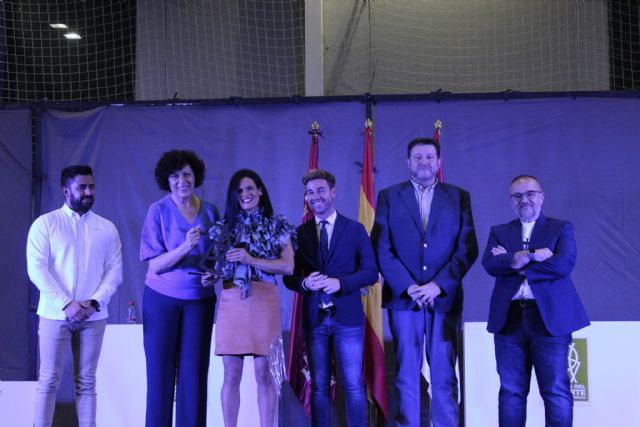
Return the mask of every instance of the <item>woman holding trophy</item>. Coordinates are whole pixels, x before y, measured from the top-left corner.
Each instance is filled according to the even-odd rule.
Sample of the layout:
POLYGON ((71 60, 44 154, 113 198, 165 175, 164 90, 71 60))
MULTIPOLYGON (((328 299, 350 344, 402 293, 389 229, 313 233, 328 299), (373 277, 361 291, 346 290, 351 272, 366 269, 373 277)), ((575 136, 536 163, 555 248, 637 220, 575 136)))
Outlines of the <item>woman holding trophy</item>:
POLYGON ((239 390, 245 356, 253 356, 255 372, 260 425, 264 427, 272 427, 274 418, 277 392, 276 383, 282 379, 282 350, 279 294, 275 275, 291 274, 294 267, 294 250, 295 228, 284 216, 274 215, 269 195, 262 179, 253 170, 243 169, 236 172, 229 181, 224 220, 217 223, 208 232, 214 243, 224 241, 230 246, 221 260, 215 263, 214 273, 224 278, 216 322, 215 354, 223 357, 224 379, 221 393, 222 407, 225 426, 237 426, 240 398, 239 390))
POLYGON ((207 246, 206 232, 219 218, 218 211, 214 205, 202 200, 193 191, 202 184, 205 176, 205 164, 194 152, 181 150, 171 150, 162 155, 155 166, 155 179, 160 189, 168 194, 150 205, 141 233, 140 260, 148 263, 143 299, 143 337, 146 362, 147 386, 146 426, 171 426, 175 391, 176 426, 206 426, 207 376, 210 359, 210 347, 216 299, 213 276, 205 273, 200 263, 207 246))

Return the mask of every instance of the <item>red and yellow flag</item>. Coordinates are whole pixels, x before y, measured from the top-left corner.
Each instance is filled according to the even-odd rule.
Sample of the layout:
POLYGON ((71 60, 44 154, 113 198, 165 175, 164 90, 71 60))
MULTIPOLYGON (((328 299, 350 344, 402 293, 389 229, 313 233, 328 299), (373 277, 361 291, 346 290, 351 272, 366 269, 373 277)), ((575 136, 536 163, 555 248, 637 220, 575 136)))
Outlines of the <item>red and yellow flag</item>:
MULTIPOLYGON (((291 387, 303 406, 306 413, 309 417, 311 413, 310 396, 311 392, 310 385, 310 372, 305 347, 303 330, 302 329, 302 311, 303 297, 300 293, 296 292, 294 296, 294 300, 291 324, 291 333, 289 351, 289 359, 287 367, 287 374, 291 387)), ((311 145, 308 166, 308 171, 318 169, 318 138, 320 135, 319 124, 315 121, 311 126, 311 145)), ((314 218, 314 212, 310 209, 305 197, 304 204, 303 223, 314 218)))
MULTIPOLYGON (((363 308, 366 316, 363 370, 368 399, 376 404, 378 409, 385 419, 387 418, 388 408, 385 368, 383 325, 383 320, 381 304, 382 296, 381 284, 379 280, 375 285, 369 288, 368 294, 362 297, 363 308)), ((375 209, 373 177, 373 123, 368 118, 365 124, 363 161, 359 209, 359 222, 363 224, 368 233, 370 233, 374 222, 375 209)))

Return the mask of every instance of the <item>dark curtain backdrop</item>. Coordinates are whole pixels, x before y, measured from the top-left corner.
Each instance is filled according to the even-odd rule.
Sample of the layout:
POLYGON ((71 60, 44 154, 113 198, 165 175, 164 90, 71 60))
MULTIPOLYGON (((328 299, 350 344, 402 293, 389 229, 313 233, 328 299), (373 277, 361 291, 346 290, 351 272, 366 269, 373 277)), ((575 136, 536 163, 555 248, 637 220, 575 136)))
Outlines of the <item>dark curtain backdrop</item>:
MULTIPOLYGON (((113 221, 119 230, 123 244, 124 282, 109 306, 111 322, 122 323, 126 321, 128 301, 141 302, 146 265, 139 262, 139 243, 141 227, 149 205, 164 194, 156 186, 153 174, 155 163, 163 152, 175 148, 195 150, 206 163, 207 169, 205 182, 197 192, 202 198, 217 204, 222 214, 229 177, 238 169, 246 167, 256 170, 264 180, 276 211, 285 215, 297 225, 302 217, 303 189, 301 178, 306 172, 310 142, 308 131, 313 121, 319 121, 324 137, 320 142, 320 165, 336 173, 339 180, 338 205, 352 215, 357 209, 359 185, 358 168, 352 163, 361 157, 362 138, 360 134, 365 112, 364 104, 357 103, 243 106, 189 107, 107 107, 81 113, 49 111, 42 114, 41 127, 44 172, 47 177, 43 186, 43 212, 59 207, 63 203, 59 191, 58 177, 60 169, 69 163, 87 163, 94 167, 96 186, 95 211, 113 221)), ((281 286, 282 316, 288 330, 293 297, 290 291, 281 286)))
MULTIPOLYGON (((377 175, 376 188, 380 189, 402 178, 402 151, 409 139, 417 135, 432 135, 435 118, 444 122, 442 135, 444 174, 446 181, 460 186, 470 191, 477 234, 481 251, 485 249, 490 226, 508 221, 515 217, 508 200, 508 186, 513 177, 525 173, 538 177, 545 192, 543 210, 547 215, 571 220, 574 224, 578 250, 578 259, 573 278, 591 319, 597 321, 640 320, 640 282, 640 180, 637 176, 637 163, 640 156, 640 103, 638 99, 557 98, 552 99, 473 101, 430 103, 420 102, 380 103, 376 109, 377 127, 377 175)), ((486 321, 493 282, 477 261, 465 280, 465 321, 486 321)))
POLYGON ((0 211, 0 322, 2 326, 0 334, 0 380, 23 380, 29 377, 30 343, 29 323, 30 311, 30 287, 26 269, 26 237, 32 220, 32 157, 31 112, 25 109, 0 111, 0 180, 4 185, 5 200, 0 211))
MULTIPOLYGON (((408 101, 379 101, 374 105, 376 190, 407 178, 405 147, 410 138, 433 135, 433 123, 437 118, 444 122, 442 137, 445 181, 467 188, 471 194, 477 233, 483 251, 490 226, 514 218, 508 200, 508 182, 519 173, 538 175, 545 191, 544 213, 574 221, 579 251, 574 278, 592 321, 638 320, 640 296, 640 185, 634 165, 639 157, 640 101, 635 99, 601 98, 553 98, 522 100, 408 101)), ((107 107, 79 113, 46 110, 41 113, 39 139, 42 151, 42 213, 60 207, 63 202, 58 186, 60 168, 72 163, 87 163, 94 167, 97 187, 95 211, 113 221, 120 231, 124 249, 125 276, 123 285, 109 306, 112 323, 126 323, 127 303, 135 300, 138 317, 146 266, 138 261, 140 228, 149 204, 162 196, 153 179, 153 166, 162 152, 175 147, 195 150, 207 163, 207 177, 198 194, 222 208, 229 176, 241 166, 256 169, 264 178, 277 211, 299 224, 302 211, 302 176, 306 171, 309 149, 309 125, 316 120, 321 124, 320 166, 334 172, 338 180, 337 208, 347 216, 357 217, 365 105, 358 102, 223 106, 107 107)), ((14 325, 16 317, 26 322, 29 304, 24 263, 24 249, 30 209, 30 155, 28 113, 0 117, 0 138, 5 182, 18 185, 7 193, 18 195, 1 214, 7 255, 2 257, 2 283, 3 325, 14 325)), ((492 282, 477 262, 465 280, 465 321, 486 321, 492 282)), ((24 358, 28 341, 26 326, 3 332, 0 352, 2 373, 24 358)), ((289 328, 292 294, 281 287, 283 326, 289 328)))
MULTIPOLYGON (((407 178, 405 144, 415 136, 433 135, 433 122, 439 118, 444 124, 442 139, 445 180, 470 190, 479 242, 483 251, 490 225, 508 221, 513 217, 508 198, 508 183, 517 174, 526 173, 538 176, 546 193, 544 213, 574 221, 579 252, 574 278, 592 320, 637 320, 640 282, 640 220, 640 185, 634 166, 640 152, 637 142, 640 131, 640 103, 637 99, 558 98, 521 100, 379 102, 374 106, 376 190, 407 178)), ((43 212, 62 205, 57 179, 60 169, 68 163, 87 162, 95 168, 97 187, 95 210, 115 222, 121 233, 125 254, 125 282, 111 305, 113 322, 125 322, 127 301, 141 299, 145 268, 138 260, 140 228, 150 202, 162 196, 153 179, 153 166, 162 152, 175 147, 195 150, 207 162, 207 178, 199 193, 222 208, 228 179, 238 167, 255 168, 264 178, 276 209, 297 224, 301 218, 302 190, 300 178, 306 170, 309 147, 308 127, 315 119, 320 123, 324 138, 320 142, 320 167, 333 171, 338 178, 338 210, 357 218, 364 104, 350 103, 250 106, 106 107, 78 114, 49 110, 42 114, 41 127, 45 181, 43 188, 43 212)), ((465 281, 465 321, 485 321, 492 282, 477 262, 465 281)), ((292 297, 287 290, 282 292, 284 322, 287 328, 292 297)))

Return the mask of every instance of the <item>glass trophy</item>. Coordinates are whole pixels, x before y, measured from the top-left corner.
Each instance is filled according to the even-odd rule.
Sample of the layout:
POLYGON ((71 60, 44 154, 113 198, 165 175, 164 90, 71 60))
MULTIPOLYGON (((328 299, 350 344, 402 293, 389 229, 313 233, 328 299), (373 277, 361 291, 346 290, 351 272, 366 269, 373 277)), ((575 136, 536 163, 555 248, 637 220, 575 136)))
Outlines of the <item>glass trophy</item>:
POLYGON ((231 235, 229 228, 226 224, 219 222, 210 228, 209 235, 211 242, 201 259, 200 266, 208 272, 223 279, 232 279, 235 267, 233 263, 226 260, 226 252, 233 247, 231 235))

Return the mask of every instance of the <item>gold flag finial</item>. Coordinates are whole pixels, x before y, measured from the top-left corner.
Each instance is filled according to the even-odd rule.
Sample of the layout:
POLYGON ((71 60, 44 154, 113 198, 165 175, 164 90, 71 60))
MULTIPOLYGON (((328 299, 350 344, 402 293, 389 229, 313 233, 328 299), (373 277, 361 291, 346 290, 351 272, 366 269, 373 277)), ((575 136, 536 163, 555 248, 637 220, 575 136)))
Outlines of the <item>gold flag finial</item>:
POLYGON ((320 130, 320 126, 318 122, 316 121, 314 121, 311 125, 311 127, 309 131, 307 132, 311 135, 316 137, 318 136, 322 137, 322 134, 320 130))
POLYGON ((441 130, 443 126, 442 121, 438 119, 434 124, 434 128, 435 127, 437 131, 439 131, 441 130))
POLYGON ((368 117, 365 121, 365 127, 368 128, 372 128, 373 126, 373 121, 370 119, 368 117))

